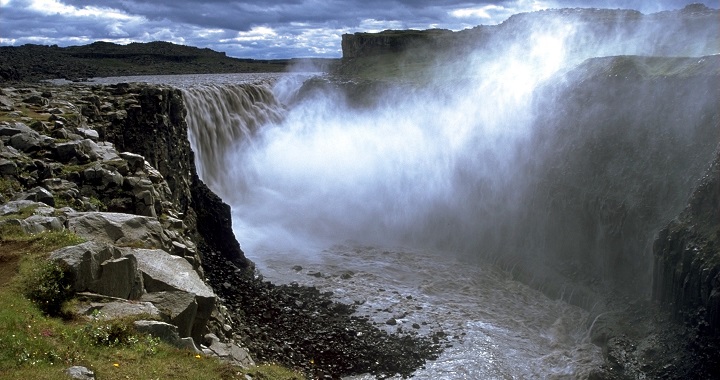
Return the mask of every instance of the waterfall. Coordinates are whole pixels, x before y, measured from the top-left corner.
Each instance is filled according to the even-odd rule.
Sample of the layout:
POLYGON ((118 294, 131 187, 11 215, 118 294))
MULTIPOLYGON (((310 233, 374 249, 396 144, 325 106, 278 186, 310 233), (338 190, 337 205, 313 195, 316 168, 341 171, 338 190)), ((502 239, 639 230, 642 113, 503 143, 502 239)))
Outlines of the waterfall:
POLYGON ((189 112, 186 117, 191 145, 196 153, 196 164, 199 176, 217 193, 225 194, 226 184, 224 180, 227 174, 228 166, 226 159, 228 153, 241 142, 251 139, 260 126, 281 121, 283 109, 272 92, 273 80, 268 79, 252 83, 230 84, 208 84, 188 87, 183 90, 186 108, 189 112))

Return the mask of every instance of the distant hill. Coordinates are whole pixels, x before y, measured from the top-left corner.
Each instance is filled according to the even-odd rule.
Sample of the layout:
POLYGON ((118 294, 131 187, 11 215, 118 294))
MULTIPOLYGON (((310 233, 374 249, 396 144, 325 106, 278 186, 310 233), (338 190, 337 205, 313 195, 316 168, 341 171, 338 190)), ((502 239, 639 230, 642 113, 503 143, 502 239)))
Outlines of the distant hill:
MULTIPOLYGON (((81 80, 93 77, 140 75, 222 73, 257 72, 281 72, 301 60, 295 59, 267 60, 241 59, 228 57, 222 52, 165 42, 133 43, 122 45, 106 42, 95 42, 89 45, 64 47, 26 44, 16 47, 0 47, 0 81, 32 81, 61 78, 71 80, 81 80)), ((319 65, 326 65, 332 60, 308 59, 319 65)))

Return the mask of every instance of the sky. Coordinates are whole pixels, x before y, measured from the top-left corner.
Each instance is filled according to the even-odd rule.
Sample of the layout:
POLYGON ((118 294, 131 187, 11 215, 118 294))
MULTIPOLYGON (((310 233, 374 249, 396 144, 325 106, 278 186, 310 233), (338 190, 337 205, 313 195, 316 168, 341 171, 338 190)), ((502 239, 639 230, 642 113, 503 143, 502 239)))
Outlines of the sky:
POLYGON ((306 57, 336 58, 341 56, 341 35, 346 33, 382 31, 388 29, 422 29, 437 28, 460 30, 480 25, 494 25, 503 21, 513 14, 552 8, 581 7, 637 9, 647 14, 670 9, 679 9, 688 4, 701 2, 712 8, 719 8, 720 0, 509 0, 483 1, 451 0, 265 0, 261 1, 233 0, 206 0, 202 1, 174 0, 139 1, 135 0, 0 0, 0 46, 17 46, 29 43, 60 46, 83 45, 98 41, 105 41, 123 44, 135 42, 165 41, 221 51, 232 57, 263 59, 306 57))

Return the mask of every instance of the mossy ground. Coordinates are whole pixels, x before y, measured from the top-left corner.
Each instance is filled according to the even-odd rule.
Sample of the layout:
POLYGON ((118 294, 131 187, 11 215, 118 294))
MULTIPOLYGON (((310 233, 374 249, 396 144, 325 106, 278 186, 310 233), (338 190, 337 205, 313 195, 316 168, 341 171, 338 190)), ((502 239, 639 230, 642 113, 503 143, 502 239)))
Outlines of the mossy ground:
POLYGON ((300 374, 275 365, 264 365, 245 370, 223 363, 216 359, 177 349, 148 336, 136 334, 132 330, 130 320, 110 321, 91 320, 73 315, 69 312, 64 313, 64 318, 52 318, 43 314, 37 306, 23 295, 33 271, 45 264, 48 253, 60 247, 80 243, 80 238, 68 232, 49 232, 32 235, 23 234, 17 227, 5 225, 0 230, 0 315, 0 379, 66 379, 65 371, 69 366, 80 365, 89 368, 101 379, 245 379, 245 373, 256 379, 303 379, 300 374))

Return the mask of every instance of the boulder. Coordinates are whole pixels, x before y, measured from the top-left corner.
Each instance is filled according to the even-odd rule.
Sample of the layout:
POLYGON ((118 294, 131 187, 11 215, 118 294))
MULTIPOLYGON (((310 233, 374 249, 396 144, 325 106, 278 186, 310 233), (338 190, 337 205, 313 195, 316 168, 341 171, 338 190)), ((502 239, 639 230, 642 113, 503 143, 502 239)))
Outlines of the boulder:
POLYGON ((219 338, 213 334, 207 334, 204 339, 209 342, 209 346, 202 352, 208 355, 217 357, 222 360, 243 368, 247 368, 255 365, 253 360, 247 351, 247 350, 239 346, 233 342, 228 342, 226 343, 220 342, 219 338))
POLYGON ((190 350, 196 352, 200 352, 195 345, 193 338, 180 338, 177 327, 168 323, 156 321, 141 320, 134 322, 134 326, 137 332, 148 334, 176 347, 190 350))
POLYGON ((100 274, 98 279, 90 284, 89 290, 104 295, 126 299, 139 299, 143 292, 143 287, 142 276, 138 270, 136 258, 132 255, 128 255, 115 259, 106 260, 100 264, 100 274))
MULTIPOLYGON (((53 152, 57 160, 64 163, 70 162, 71 160, 75 159, 79 161, 84 162, 89 160, 89 156, 85 154, 84 147, 79 141, 69 141, 71 142, 60 143, 56 144, 53 152)), ((63 135, 62 132, 65 130, 59 129, 54 132, 53 135, 59 138, 67 138, 67 134, 63 135)))
POLYGON ((96 144, 97 148, 96 152, 102 161, 106 161, 115 160, 120 158, 113 144, 108 142, 99 142, 96 144))
POLYGON ((176 291, 161 291, 163 292, 146 293, 141 297, 141 301, 145 301, 151 303, 160 310, 161 314, 166 321, 178 327, 178 331, 181 337, 186 337, 191 335, 193 325, 197 312, 198 307, 194 294, 176 291))
POLYGON ((17 164, 13 161, 12 161, 5 159, 0 158, 0 176, 6 175, 10 175, 12 176, 17 174, 17 164))
POLYGON ((100 187, 104 189, 114 187, 121 187, 123 183, 123 176, 116 171, 113 171, 103 167, 99 163, 83 171, 83 179, 90 184, 100 187))
POLYGON ((14 136, 21 133, 36 133, 30 128, 26 125, 22 123, 16 123, 12 126, 4 125, 0 125, 0 136, 14 136))
POLYGON ((42 141, 40 135, 36 132, 31 132, 33 133, 25 132, 13 135, 8 141, 8 145, 13 147, 18 150, 27 153, 37 151, 41 149, 42 145, 42 141))
POLYGON ((103 303, 93 302, 84 310, 83 314, 90 315, 97 313, 99 319, 107 320, 111 320, 134 316, 146 315, 152 317, 160 317, 161 313, 152 303, 144 302, 117 300, 113 301, 103 303))
MULTIPOLYGON (((102 157, 113 157, 107 146, 101 147, 93 141, 89 139, 82 139, 61 143, 55 144, 53 151, 55 157, 58 161, 66 163, 74 160, 81 162, 95 161, 102 157)), ((61 133, 59 129, 53 132, 54 137, 57 133, 58 138, 63 135, 67 138, 71 138, 73 136, 66 132, 61 133)))
POLYGON ((87 128, 77 128, 77 132, 82 136, 93 141, 98 141, 99 139, 99 134, 96 130, 87 128))
POLYGON ((127 161, 129 166, 130 170, 134 173, 143 169, 145 161, 144 157, 140 155, 128 152, 120 152, 120 157, 127 161))
POLYGON ((50 259, 61 264, 61 265, 70 270, 73 281, 73 291, 78 292, 90 290, 100 277, 102 272, 101 265, 104 262, 111 259, 120 257, 120 252, 113 246, 105 243, 94 241, 89 241, 78 245, 61 248, 51 253, 50 259))
POLYGON ((171 245, 165 240, 160 222, 155 218, 119 213, 91 212, 68 214, 68 229, 85 239, 122 246, 127 246, 151 248, 161 248, 171 245))
POLYGON ((65 372, 70 378, 77 380, 94 380, 95 376, 94 372, 85 367, 81 366, 73 366, 66 369, 65 372))
POLYGON ((22 100, 22 102, 29 104, 40 106, 45 106, 49 104, 49 100, 48 99, 36 94, 34 94, 22 100))
POLYGON ((40 202, 50 206, 54 206, 55 202, 54 197, 52 193, 46 189, 38 186, 20 195, 16 200, 27 200, 36 202, 40 202))
POLYGON ((196 338, 201 337, 205 332, 207 322, 215 308, 216 298, 214 293, 185 259, 170 254, 162 250, 154 249, 122 249, 123 254, 133 254, 137 258, 139 270, 143 273, 143 281, 147 293, 169 291, 178 291, 193 294, 197 305, 197 310, 192 329, 192 336, 196 338))
POLYGON ((21 227, 25 233, 32 234, 38 233, 46 231, 61 231, 65 229, 64 224, 61 218, 52 216, 33 215, 21 221, 20 224, 21 227))
POLYGON ((0 216, 3 216, 13 214, 18 214, 24 210, 31 207, 35 208, 35 213, 38 209, 42 208, 54 210, 44 203, 31 200, 22 199, 24 200, 16 200, 8 202, 0 206, 0 216))

